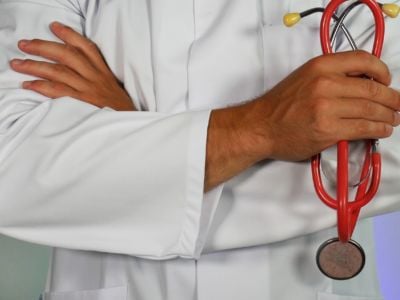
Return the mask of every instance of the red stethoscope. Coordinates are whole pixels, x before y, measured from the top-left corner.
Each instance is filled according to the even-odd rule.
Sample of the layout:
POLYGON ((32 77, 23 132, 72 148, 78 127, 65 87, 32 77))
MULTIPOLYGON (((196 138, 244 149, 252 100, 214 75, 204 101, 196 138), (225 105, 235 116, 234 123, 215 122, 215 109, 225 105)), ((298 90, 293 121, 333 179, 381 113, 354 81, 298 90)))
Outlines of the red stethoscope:
MULTIPOLYGON (((378 190, 381 174, 381 158, 377 150, 377 140, 367 140, 364 161, 354 201, 349 202, 349 141, 340 141, 337 145, 337 168, 336 199, 331 197, 324 188, 320 169, 321 153, 314 156, 311 163, 313 180, 317 196, 330 208, 337 210, 337 218, 338 238, 331 239, 322 244, 317 253, 317 264, 322 273, 333 279, 340 280, 353 278, 361 272, 365 263, 365 255, 360 245, 351 239, 361 208, 368 204, 373 198, 378 190)), ((358 49, 356 45, 344 23, 345 19, 354 8, 361 4, 367 5, 373 14, 375 22, 375 35, 372 54, 380 58, 382 52, 385 30, 384 14, 394 18, 399 14, 400 8, 394 4, 381 4, 373 0, 360 0, 352 3, 344 9, 340 16, 336 14, 340 6, 349 0, 331 0, 326 8, 314 8, 301 13, 292 13, 285 15, 284 21, 287 26, 292 26, 304 17, 317 12, 322 12, 320 35, 322 50, 325 55, 333 53, 332 46, 340 28, 354 50, 358 49), (336 23, 331 34, 330 26, 333 18, 336 23)))

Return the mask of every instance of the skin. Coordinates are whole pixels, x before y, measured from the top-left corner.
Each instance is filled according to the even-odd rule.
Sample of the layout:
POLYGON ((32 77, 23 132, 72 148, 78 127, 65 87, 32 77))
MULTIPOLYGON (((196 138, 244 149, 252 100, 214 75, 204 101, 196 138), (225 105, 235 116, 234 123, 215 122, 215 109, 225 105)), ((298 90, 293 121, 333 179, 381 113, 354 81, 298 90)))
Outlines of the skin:
MULTIPOLYGON (((312 59, 296 70, 267 93, 255 100, 236 106, 212 111, 208 128, 205 185, 204 191, 208 191, 262 160, 269 159, 292 161, 305 160, 342 140, 377 139, 390 137, 394 127, 400 125, 400 94, 390 87, 391 77, 388 67, 379 59, 364 51, 354 51, 322 56, 312 59), (359 77, 364 74, 374 80, 359 77)), ((70 96, 99 107, 107 106, 120 111, 133 111, 135 108, 127 92, 109 69, 100 52, 95 44, 72 29, 55 22, 50 25, 51 31, 65 43, 59 43, 35 39, 27 43, 19 42, 18 47, 26 53, 43 57, 55 62, 50 63, 31 60, 11 61, 11 67, 17 72, 33 75, 43 79, 23 83, 23 88, 32 90, 53 99, 65 96, 70 96)))
POLYGON ((64 27, 62 24, 54 22, 50 27, 51 31, 65 43, 60 43, 36 39, 29 41, 23 40, 19 41, 18 46, 22 51, 28 54, 40 56, 55 62, 51 63, 27 59, 27 60, 13 60, 11 66, 15 71, 35 76, 44 79, 26 82, 23 83, 23 88, 33 90, 50 98, 55 99, 64 96, 70 96, 75 98, 100 107, 107 106, 122 111, 131 111, 135 109, 131 99, 121 84, 109 69, 100 52, 96 44, 77 33, 70 28, 64 27), (15 63, 19 61, 20 65, 15 63))

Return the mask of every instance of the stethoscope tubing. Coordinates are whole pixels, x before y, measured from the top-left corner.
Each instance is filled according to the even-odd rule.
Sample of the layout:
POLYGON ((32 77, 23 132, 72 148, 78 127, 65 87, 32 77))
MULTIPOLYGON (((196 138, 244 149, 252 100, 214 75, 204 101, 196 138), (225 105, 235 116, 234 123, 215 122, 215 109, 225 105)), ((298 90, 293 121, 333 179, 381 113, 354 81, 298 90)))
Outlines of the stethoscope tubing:
MULTIPOLYGON (((354 230, 358 217, 361 208, 370 202, 377 192, 379 186, 381 174, 381 159, 380 154, 373 149, 374 140, 367 141, 367 149, 361 176, 362 181, 358 187, 354 202, 349 202, 348 163, 349 152, 348 141, 338 141, 337 147, 338 151, 337 155, 338 159, 337 170, 337 187, 336 194, 337 200, 333 199, 325 190, 323 186, 320 169, 320 154, 313 157, 311 165, 314 184, 317 193, 321 200, 328 206, 337 210, 338 228, 338 233, 340 241, 345 242, 349 241, 354 230)), ((348 0, 332 0, 328 5, 323 13, 321 21, 320 36, 322 50, 324 54, 329 54, 333 53, 330 34, 330 24, 339 6, 348 0)), ((373 14, 375 22, 375 36, 372 54, 378 57, 381 56, 384 41, 385 27, 384 17, 380 5, 374 0, 359 0, 369 7, 373 14)))

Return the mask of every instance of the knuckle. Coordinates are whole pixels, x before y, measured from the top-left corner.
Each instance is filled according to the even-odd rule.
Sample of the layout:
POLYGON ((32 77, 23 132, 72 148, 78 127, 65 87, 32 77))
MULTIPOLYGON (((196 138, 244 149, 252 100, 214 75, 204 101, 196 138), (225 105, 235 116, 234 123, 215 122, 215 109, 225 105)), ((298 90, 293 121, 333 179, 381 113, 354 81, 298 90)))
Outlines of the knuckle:
POLYGON ((312 90, 313 92, 317 92, 317 94, 321 94, 319 93, 325 94, 329 87, 333 85, 334 83, 331 77, 327 75, 320 75, 316 77, 313 82, 314 85, 312 90))
POLYGON ((393 127, 386 124, 387 123, 379 122, 374 122, 362 121, 364 122, 359 122, 357 125, 357 130, 360 135, 370 138, 381 138, 388 137, 392 134, 393 130, 393 127))
POLYGON ((392 112, 388 114, 388 118, 387 118, 389 122, 387 122, 393 126, 398 126, 397 122, 397 118, 398 114, 397 112, 392 112))
POLYGON ((32 67, 35 63, 34 61, 30 59, 25 59, 27 60, 24 60, 22 64, 23 66, 28 68, 32 67))
POLYGON ((86 46, 88 50, 93 51, 98 51, 98 47, 96 43, 95 43, 91 40, 90 39, 86 39, 86 46))
POLYGON ((65 44, 62 51, 58 54, 59 58, 59 61, 65 63, 69 61, 71 57, 75 57, 78 53, 78 50, 73 46, 69 44, 65 44))
POLYGON ((400 111, 400 95, 398 92, 397 95, 395 97, 395 109, 398 111, 400 111))
POLYGON ((315 102, 313 107, 314 109, 314 113, 318 116, 326 116, 330 109, 330 103, 329 99, 325 98, 318 98, 315 102))
POLYGON ((387 64, 382 62, 383 61, 381 61, 383 65, 384 71, 384 75, 389 79, 389 83, 391 80, 391 76, 392 78, 391 72, 387 64))
POLYGON ((320 56, 313 58, 308 62, 308 66, 312 72, 318 72, 325 69, 326 63, 326 57, 324 56, 320 56))
POLYGON ((54 89, 58 88, 57 87, 57 83, 53 81, 49 81, 47 82, 46 83, 46 84, 49 88, 54 89))
POLYGON ((355 124, 355 126, 356 132, 360 135, 366 136, 367 135, 371 133, 372 129, 372 124, 370 122, 364 121, 360 121, 355 124))
POLYGON ((384 123, 378 123, 380 124, 376 124, 376 130, 379 137, 388 137, 392 134, 393 130, 393 127, 388 125, 384 123))
POLYGON ((400 110, 400 92, 395 90, 393 90, 393 108, 397 109, 395 110, 400 110))
POLYGON ((30 84, 31 87, 35 89, 40 89, 44 87, 45 86, 45 82, 41 80, 35 80, 37 81, 32 81, 30 84))
POLYGON ((52 71, 54 74, 58 74, 64 72, 65 72, 65 68, 64 65, 58 64, 53 64, 52 67, 52 71))
POLYGON ((372 80, 366 79, 365 82, 365 88, 371 98, 375 98, 381 94, 382 90, 381 86, 374 81, 372 80))
POLYGON ((391 126, 385 126, 385 129, 386 133, 384 137, 389 137, 393 134, 394 130, 395 129, 391 126))
POLYGON ((365 103, 361 108, 361 112, 364 117, 366 117, 370 116, 375 112, 372 104, 370 101, 365 101, 365 103))
POLYGON ((316 115, 314 118, 314 120, 311 124, 312 131, 314 132, 314 136, 318 139, 321 139, 319 138, 330 136, 330 123, 329 119, 325 116, 320 115, 316 115))
POLYGON ((75 54, 77 51, 76 47, 73 46, 69 44, 65 44, 64 48, 66 52, 69 52, 71 54, 75 54))
POLYGON ((356 50, 358 51, 354 51, 354 54, 357 58, 358 59, 364 62, 369 63, 373 61, 374 61, 374 57, 371 54, 364 50, 356 50))
POLYGON ((60 83, 55 82, 51 82, 50 85, 50 87, 54 89, 54 90, 59 92, 64 91, 64 85, 60 83))

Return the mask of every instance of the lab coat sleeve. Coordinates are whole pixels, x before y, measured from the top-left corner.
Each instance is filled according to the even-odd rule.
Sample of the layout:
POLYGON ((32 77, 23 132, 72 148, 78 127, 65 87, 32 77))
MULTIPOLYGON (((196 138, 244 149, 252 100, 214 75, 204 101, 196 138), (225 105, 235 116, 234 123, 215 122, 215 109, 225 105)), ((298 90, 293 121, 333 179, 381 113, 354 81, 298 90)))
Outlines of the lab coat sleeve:
POLYGON ((10 70, 9 61, 13 58, 43 59, 23 54, 17 47, 17 40, 34 38, 56 40, 48 27, 51 22, 57 20, 81 32, 84 21, 80 3, 73 0, 46 1, 42 0, 0 0, 0 233, 30 242, 59 247, 127 254, 154 259, 165 259, 178 256, 190 258, 198 256, 201 251, 204 237, 214 206, 210 200, 217 191, 213 191, 204 198, 203 191, 206 137, 210 110, 195 111, 178 114, 165 114, 153 112, 117 112, 109 108, 101 109, 69 97, 52 100, 31 91, 20 89, 20 82, 34 78, 10 70))

